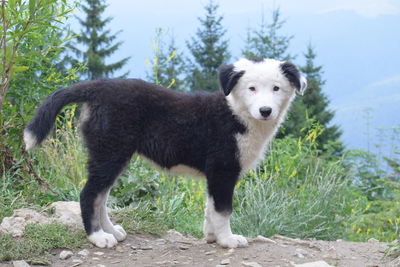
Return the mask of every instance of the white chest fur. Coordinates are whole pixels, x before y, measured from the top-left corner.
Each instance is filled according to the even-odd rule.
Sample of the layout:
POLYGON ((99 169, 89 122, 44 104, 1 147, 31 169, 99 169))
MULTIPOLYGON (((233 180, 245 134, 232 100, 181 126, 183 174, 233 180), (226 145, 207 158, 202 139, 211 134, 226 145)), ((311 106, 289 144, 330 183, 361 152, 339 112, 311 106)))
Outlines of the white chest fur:
POLYGON ((237 134, 236 138, 239 151, 239 157, 242 170, 241 175, 245 174, 249 169, 256 167, 260 160, 264 158, 265 154, 268 144, 273 137, 277 128, 275 121, 270 121, 266 122, 262 121, 254 121, 254 122, 247 124, 247 129, 246 133, 242 134, 237 134))

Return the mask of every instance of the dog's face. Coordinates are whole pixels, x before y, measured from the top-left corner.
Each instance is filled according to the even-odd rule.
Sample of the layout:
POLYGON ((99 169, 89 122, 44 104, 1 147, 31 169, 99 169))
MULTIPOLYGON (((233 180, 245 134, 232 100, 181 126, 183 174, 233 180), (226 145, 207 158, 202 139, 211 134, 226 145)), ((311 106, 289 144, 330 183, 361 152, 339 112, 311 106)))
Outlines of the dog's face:
POLYGON ((253 61, 245 59, 241 59, 233 64, 222 66, 219 73, 220 84, 230 104, 234 109, 239 110, 241 114, 245 114, 257 120, 265 120, 276 119, 282 111, 293 98, 296 91, 302 95, 306 87, 306 80, 292 63, 268 59, 253 61))

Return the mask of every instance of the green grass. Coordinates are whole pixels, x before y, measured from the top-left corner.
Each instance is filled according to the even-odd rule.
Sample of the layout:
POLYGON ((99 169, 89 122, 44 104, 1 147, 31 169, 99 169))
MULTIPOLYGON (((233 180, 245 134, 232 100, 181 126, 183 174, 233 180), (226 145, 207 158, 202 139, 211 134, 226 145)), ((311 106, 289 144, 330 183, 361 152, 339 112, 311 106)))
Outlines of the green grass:
POLYGON ((9 234, 0 234, 0 261, 20 260, 24 260, 36 262, 41 261, 48 261, 50 250, 57 248, 63 248, 72 249, 84 246, 87 243, 85 235, 83 231, 73 231, 64 225, 52 223, 52 224, 39 225, 35 224, 30 224, 26 226, 26 230, 22 238, 14 238, 9 234))
POLYGON ((231 222, 233 230, 246 236, 255 236, 259 235, 270 236, 274 234, 281 234, 286 236, 302 238, 314 238, 328 240, 332 240, 342 237, 344 229, 343 221, 349 216, 350 204, 350 197, 347 186, 347 181, 339 174, 336 166, 325 166, 322 160, 316 160, 305 172, 303 177, 295 176, 291 178, 274 176, 274 172, 270 173, 252 173, 245 180, 240 182, 235 197, 235 207, 231 222), (291 180, 286 186, 282 186, 282 182, 287 179, 291 180))

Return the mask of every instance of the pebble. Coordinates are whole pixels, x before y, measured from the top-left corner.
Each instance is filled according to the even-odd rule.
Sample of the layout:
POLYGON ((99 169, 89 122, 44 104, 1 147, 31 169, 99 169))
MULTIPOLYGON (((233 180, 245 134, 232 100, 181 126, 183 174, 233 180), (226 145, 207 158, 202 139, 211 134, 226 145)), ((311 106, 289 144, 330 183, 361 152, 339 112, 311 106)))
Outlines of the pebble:
POLYGON ((262 267, 259 263, 255 262, 250 262, 242 261, 242 263, 241 261, 242 265, 250 267, 262 267))
POLYGON ((85 257, 89 255, 91 253, 86 249, 84 249, 80 251, 79 250, 78 255, 85 257))
POLYGON ((118 252, 123 253, 124 252, 124 248, 122 246, 118 246, 114 249, 118 252))
POLYGON ((59 258, 62 260, 68 259, 69 258, 73 255, 72 251, 64 250, 59 254, 59 258))
POLYGON ((190 248, 188 246, 180 245, 178 248, 181 250, 187 250, 190 248))
POLYGON ((278 243, 274 240, 264 237, 264 236, 259 235, 253 240, 257 242, 262 242, 275 244, 278 243))
POLYGON ((97 264, 96 267, 107 267, 105 265, 101 264, 97 264))
POLYGON ((84 262, 80 259, 74 259, 73 258, 72 263, 77 264, 79 264, 74 266, 78 266, 78 265, 83 263, 84 262))
POLYGON ((97 257, 93 257, 92 260, 99 260, 101 259, 97 257))
POLYGON ((99 256, 105 255, 104 254, 104 252, 102 252, 96 251, 98 252, 94 252, 93 254, 99 256))
POLYGON ((231 249, 229 249, 227 253, 224 253, 224 256, 228 256, 232 255, 235 251, 232 247, 231 249))
POLYGON ((211 255, 216 253, 216 250, 211 250, 213 251, 209 251, 205 252, 205 255, 211 255))
POLYGON ((230 259, 224 259, 219 263, 222 265, 229 265, 230 263, 230 259))
POLYGON ((17 260, 19 261, 14 261, 12 262, 14 267, 30 267, 30 266, 26 261, 22 260, 17 260))
POLYGON ((306 255, 309 253, 305 250, 300 248, 297 248, 294 255, 298 257, 299 258, 305 258, 305 254, 306 255))
POLYGON ((330 265, 324 261, 318 261, 314 262, 310 262, 301 264, 296 264, 293 266, 298 267, 332 267, 334 266, 330 265))

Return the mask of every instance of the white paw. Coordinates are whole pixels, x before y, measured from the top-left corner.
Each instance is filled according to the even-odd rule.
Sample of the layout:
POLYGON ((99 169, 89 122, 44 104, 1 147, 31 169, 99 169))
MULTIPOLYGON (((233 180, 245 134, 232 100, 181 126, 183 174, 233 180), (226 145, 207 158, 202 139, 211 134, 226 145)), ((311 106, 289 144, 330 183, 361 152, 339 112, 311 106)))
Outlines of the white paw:
POLYGON ((107 233, 102 230, 98 230, 100 231, 94 232, 88 236, 89 241, 95 245, 96 246, 102 248, 110 248, 116 245, 118 242, 114 235, 107 233))
POLYGON ((205 239, 207 243, 212 243, 216 242, 217 239, 214 233, 209 233, 205 234, 205 239))
POLYGON ((125 231, 121 225, 114 225, 114 230, 112 234, 113 234, 115 238, 119 241, 122 241, 126 239, 127 235, 126 231, 125 231))
POLYGON ((229 248, 246 247, 248 246, 248 243, 246 238, 240 235, 231 234, 233 235, 222 236, 218 237, 217 242, 220 245, 225 248, 229 248))

